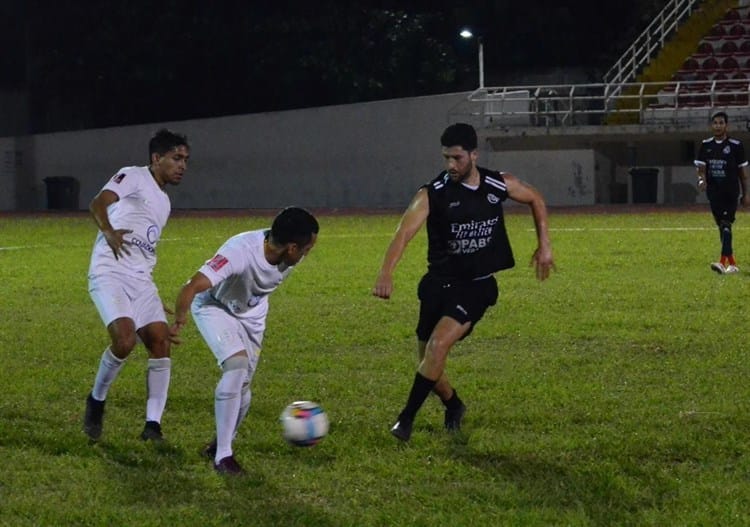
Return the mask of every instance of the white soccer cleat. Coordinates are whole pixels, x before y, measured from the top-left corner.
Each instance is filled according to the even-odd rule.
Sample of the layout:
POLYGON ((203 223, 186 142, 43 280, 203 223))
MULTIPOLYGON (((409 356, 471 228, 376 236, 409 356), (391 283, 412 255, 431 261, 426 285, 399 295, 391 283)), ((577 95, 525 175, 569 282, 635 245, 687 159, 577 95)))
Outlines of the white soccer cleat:
POLYGON ((710 269, 720 274, 725 274, 727 271, 723 264, 719 262, 715 262, 710 264, 710 269))
POLYGON ((731 264, 727 266, 726 265, 725 272, 726 274, 730 274, 739 273, 739 268, 735 265, 731 265, 731 264))

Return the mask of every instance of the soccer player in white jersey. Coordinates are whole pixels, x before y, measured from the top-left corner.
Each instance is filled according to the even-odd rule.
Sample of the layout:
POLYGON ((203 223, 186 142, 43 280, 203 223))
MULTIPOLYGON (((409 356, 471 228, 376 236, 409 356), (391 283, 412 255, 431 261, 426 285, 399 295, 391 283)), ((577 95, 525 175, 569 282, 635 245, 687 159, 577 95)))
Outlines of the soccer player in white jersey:
POLYGON ((108 331, 111 342, 102 354, 92 390, 87 398, 83 430, 92 441, 98 440, 102 433, 104 408, 109 389, 138 340, 148 349, 146 422, 140 437, 144 440, 162 440, 161 421, 166 403, 171 371, 170 346, 171 337, 163 305, 151 275, 156 262, 156 248, 171 211, 170 199, 165 191, 166 185, 179 185, 186 171, 190 150, 186 137, 162 128, 149 141, 149 166, 123 167, 109 180, 91 202, 90 211, 99 229, 92 253, 88 275, 90 295, 108 331))
POLYGON ((251 403, 250 385, 256 369, 263 338, 269 304, 268 297, 312 248, 316 242, 319 229, 317 220, 306 210, 296 207, 287 207, 276 216, 270 229, 257 230, 240 233, 227 240, 181 289, 176 302, 174 324, 170 330, 176 340, 186 323, 189 308, 197 327, 221 368, 222 374, 214 393, 215 406, 216 438, 204 448, 204 455, 213 459, 213 467, 218 473, 239 474, 244 471, 233 456, 232 443, 251 403))

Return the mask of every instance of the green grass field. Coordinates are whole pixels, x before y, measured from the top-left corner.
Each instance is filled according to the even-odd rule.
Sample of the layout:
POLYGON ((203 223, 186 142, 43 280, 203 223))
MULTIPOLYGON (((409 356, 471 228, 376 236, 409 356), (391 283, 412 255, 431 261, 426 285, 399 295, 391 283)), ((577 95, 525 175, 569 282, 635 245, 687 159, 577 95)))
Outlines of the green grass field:
MULTIPOLYGON (((0 269, 3 297, 0 307, 0 457, 0 526, 95 526, 298 526, 729 526, 750 525, 750 364, 747 359, 747 303, 750 274, 750 221, 742 212, 735 227, 735 245, 742 274, 717 276, 707 266, 718 255, 718 234, 706 212, 588 215, 551 213, 550 224, 558 271, 547 282, 538 283, 527 264, 536 242, 529 213, 513 213, 507 218, 518 266, 499 275, 500 301, 449 358, 448 372, 469 408, 462 433, 450 435, 442 431, 442 408, 436 397, 428 400, 418 417, 410 444, 400 445, 387 431, 405 400, 415 369, 416 284, 425 267, 424 236, 415 238, 398 270, 394 298, 384 302, 369 295, 384 251, 399 218, 395 215, 322 217, 318 246, 272 297, 264 349, 253 386, 253 406, 235 443, 236 455, 249 472, 242 478, 219 477, 198 451, 213 435, 213 391, 220 372, 192 323, 184 332, 185 344, 174 349, 170 398, 163 422, 167 443, 160 447, 139 441, 145 402, 145 351, 138 347, 110 392, 103 441, 90 446, 81 431, 82 412, 107 336, 86 290, 86 272, 95 229, 88 217, 0 217, 0 269), (289 402, 300 399, 318 400, 330 414, 331 434, 318 446, 308 449, 290 447, 282 441, 278 416, 289 402)), ((269 218, 202 218, 177 216, 165 230, 155 277, 164 300, 171 305, 179 288, 230 234, 267 225, 269 218)))

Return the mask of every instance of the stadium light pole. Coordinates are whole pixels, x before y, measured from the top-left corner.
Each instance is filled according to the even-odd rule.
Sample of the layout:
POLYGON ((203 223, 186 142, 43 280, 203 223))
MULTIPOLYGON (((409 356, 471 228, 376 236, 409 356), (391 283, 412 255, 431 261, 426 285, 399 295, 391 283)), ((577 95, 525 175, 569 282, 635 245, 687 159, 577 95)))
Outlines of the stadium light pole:
MULTIPOLYGON (((484 69, 483 46, 483 39, 481 36, 477 36, 478 46, 478 56, 479 78, 479 88, 484 88, 484 69)), ((459 35, 463 38, 468 39, 472 38, 476 35, 468 28, 465 28, 460 31, 459 35)))

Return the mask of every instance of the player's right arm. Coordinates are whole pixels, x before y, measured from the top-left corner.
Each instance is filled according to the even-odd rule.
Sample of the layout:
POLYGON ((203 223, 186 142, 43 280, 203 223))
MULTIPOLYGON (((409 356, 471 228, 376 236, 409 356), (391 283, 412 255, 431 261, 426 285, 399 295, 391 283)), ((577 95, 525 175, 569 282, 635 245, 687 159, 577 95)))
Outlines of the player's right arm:
POLYGON ((124 239, 124 235, 132 232, 132 230, 124 229, 114 229, 109 221, 108 210, 108 206, 119 200, 118 194, 110 190, 104 189, 94 197, 89 206, 89 210, 93 218, 108 244, 112 250, 116 259, 124 254, 129 255, 130 253, 127 247, 127 243, 124 239))
POLYGON ((706 160, 705 151, 704 144, 701 144, 698 155, 694 162, 695 167, 696 165, 697 186, 699 191, 704 191, 706 187, 706 160))
POLYGON ((212 285, 210 281, 204 274, 199 271, 181 288, 177 298, 174 311, 175 315, 174 323, 170 329, 170 340, 176 344, 180 344, 179 334, 182 329, 187 323, 188 315, 188 311, 193 300, 196 295, 210 288, 212 285))
POLYGON ((401 218, 399 225, 387 250, 379 273, 372 291, 372 295, 386 299, 390 298, 393 290, 393 273, 407 245, 425 222, 429 214, 429 200, 426 188, 421 188, 416 194, 401 218))

